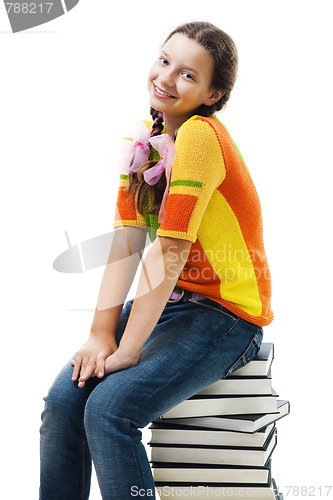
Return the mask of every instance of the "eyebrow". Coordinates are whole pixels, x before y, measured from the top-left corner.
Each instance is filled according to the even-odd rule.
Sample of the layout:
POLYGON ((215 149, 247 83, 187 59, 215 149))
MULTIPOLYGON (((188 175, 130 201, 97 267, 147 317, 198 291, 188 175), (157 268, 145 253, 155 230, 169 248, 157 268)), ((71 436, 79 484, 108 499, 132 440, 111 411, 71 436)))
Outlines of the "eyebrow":
MULTIPOLYGON (((196 69, 186 65, 185 64, 184 69, 190 70, 189 71, 194 73, 198 75, 199 73, 197 69, 196 71, 196 69)), ((161 51, 161 55, 165 55, 168 58, 170 58, 170 55, 166 52, 163 50, 161 51)))

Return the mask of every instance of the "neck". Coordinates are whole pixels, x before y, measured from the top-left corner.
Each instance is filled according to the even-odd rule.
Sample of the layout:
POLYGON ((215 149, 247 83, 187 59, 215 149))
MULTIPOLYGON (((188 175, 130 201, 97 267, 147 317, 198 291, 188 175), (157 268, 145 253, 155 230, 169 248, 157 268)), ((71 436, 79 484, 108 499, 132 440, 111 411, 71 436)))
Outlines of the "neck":
POLYGON ((164 117, 165 133, 172 137, 179 128, 190 116, 184 117, 175 117, 165 116, 164 114, 164 117))

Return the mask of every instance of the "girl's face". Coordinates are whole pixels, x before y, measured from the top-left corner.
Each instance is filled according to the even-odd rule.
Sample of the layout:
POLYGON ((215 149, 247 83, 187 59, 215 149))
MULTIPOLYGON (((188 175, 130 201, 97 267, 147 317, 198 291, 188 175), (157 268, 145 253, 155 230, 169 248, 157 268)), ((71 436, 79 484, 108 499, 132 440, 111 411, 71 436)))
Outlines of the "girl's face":
POLYGON ((148 79, 148 87, 150 98, 150 104, 155 110, 163 112, 166 126, 169 120, 177 128, 192 115, 194 110, 203 104, 210 106, 219 100, 223 92, 212 89, 211 84, 213 69, 213 60, 211 56, 200 44, 184 35, 177 33, 170 38, 163 47, 159 56, 151 68, 148 79))

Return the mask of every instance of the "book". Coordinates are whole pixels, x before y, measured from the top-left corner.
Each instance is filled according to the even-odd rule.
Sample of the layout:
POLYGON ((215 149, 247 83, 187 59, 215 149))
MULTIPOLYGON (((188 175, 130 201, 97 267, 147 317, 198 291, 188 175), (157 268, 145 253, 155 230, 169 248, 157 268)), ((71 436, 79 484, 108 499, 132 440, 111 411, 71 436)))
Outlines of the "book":
POLYGON ((276 430, 273 429, 262 447, 238 447, 216 446, 161 444, 150 443, 150 461, 155 463, 160 462, 207 464, 256 466, 264 466, 271 455, 276 445, 276 430))
POLYGON ((250 414, 236 415, 220 416, 177 418, 163 419, 160 417, 154 420, 154 423, 162 422, 167 425, 181 424, 196 427, 204 427, 216 429, 222 429, 230 431, 249 433, 253 433, 282 418, 290 413, 290 403, 286 400, 277 400, 277 412, 270 414, 250 414))
MULTIPOLYGON (((261 347, 256 357, 245 366, 232 373, 232 377, 239 376, 267 376, 274 358, 274 343, 262 343, 261 347)), ((231 376, 225 377, 227 378, 231 376)))
POLYGON ((158 493, 160 500, 164 500, 172 498, 194 498, 200 500, 211 498, 239 498, 251 500, 257 499, 268 500, 283 500, 282 494, 279 495, 275 490, 273 485, 260 486, 248 485, 249 484, 235 486, 225 485, 221 486, 211 485, 188 485, 170 484, 166 485, 162 483, 155 483, 157 493, 158 493))
POLYGON ((266 395, 273 395, 272 381, 270 376, 263 377, 255 376, 229 376, 208 386, 196 394, 199 395, 266 395))
POLYGON ((221 486, 225 484, 232 485, 270 485, 271 481, 270 466, 270 460, 264 467, 246 466, 195 464, 169 463, 151 463, 152 471, 155 484, 161 483, 165 485, 170 484, 179 483, 185 486, 198 484, 205 485, 209 485, 215 483, 221 486))
POLYGON ((277 413, 277 393, 276 395, 258 396, 253 395, 249 396, 217 396, 213 397, 199 396, 195 395, 170 409, 161 416, 163 419, 172 418, 181 418, 198 417, 224 415, 277 413))
POLYGON ((165 424, 165 419, 158 422, 154 421, 149 427, 151 434, 151 438, 148 444, 161 444, 165 443, 169 444, 192 445, 206 445, 242 447, 260 447, 264 445, 271 432, 275 427, 275 423, 272 423, 260 430, 254 433, 245 433, 232 431, 228 431, 221 429, 213 429, 206 427, 196 427, 188 425, 178 424, 165 424))
POLYGON ((232 496, 236 498, 258 498, 276 500, 283 500, 271 475, 271 457, 277 443, 276 421, 290 413, 290 401, 278 400, 278 394, 272 389, 271 368, 274 357, 274 345, 270 343, 263 343, 257 356, 245 366, 224 378, 204 388, 193 396, 167 411, 150 425, 151 439, 148 444, 152 472, 155 485, 161 499, 187 497, 204 498, 218 496, 232 496))

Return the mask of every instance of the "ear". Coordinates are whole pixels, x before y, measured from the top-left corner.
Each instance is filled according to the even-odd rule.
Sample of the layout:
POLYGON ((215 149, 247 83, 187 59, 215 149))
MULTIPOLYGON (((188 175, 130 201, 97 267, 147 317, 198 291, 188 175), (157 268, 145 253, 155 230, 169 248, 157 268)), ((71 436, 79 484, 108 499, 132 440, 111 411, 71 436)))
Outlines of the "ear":
POLYGON ((225 93, 224 91, 214 90, 214 89, 210 91, 210 95, 208 98, 203 104, 207 106, 211 106, 217 102, 225 93))

